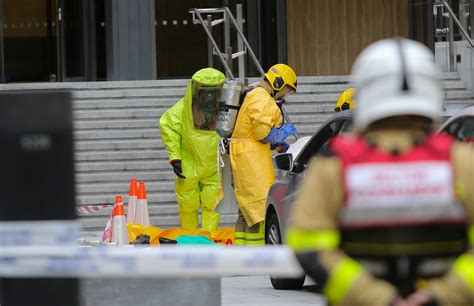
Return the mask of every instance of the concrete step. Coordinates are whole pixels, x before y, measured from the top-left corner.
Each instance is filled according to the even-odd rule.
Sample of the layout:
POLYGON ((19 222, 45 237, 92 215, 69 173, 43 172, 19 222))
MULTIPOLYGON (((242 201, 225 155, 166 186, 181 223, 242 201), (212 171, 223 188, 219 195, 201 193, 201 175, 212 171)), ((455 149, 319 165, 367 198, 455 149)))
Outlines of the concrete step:
POLYGON ((116 161, 112 162, 108 161, 104 162, 77 162, 75 165, 77 173, 99 173, 113 171, 125 171, 148 170, 152 170, 159 171, 168 170, 172 168, 167 161, 147 160, 145 161, 130 161, 124 162, 116 161))
POLYGON ((186 87, 164 87, 162 88, 137 88, 115 89, 109 89, 105 90, 103 89, 95 90, 73 91, 73 98, 77 100, 78 99, 93 99, 102 98, 106 99, 117 98, 131 98, 154 97, 174 98, 179 99, 184 95, 186 87))
MULTIPOLYGON (((350 84, 316 84, 318 85, 312 84, 299 84, 297 94, 304 93, 319 93, 317 94, 326 93, 335 93, 339 94, 346 89, 350 87, 350 84)), ((448 90, 465 90, 466 86, 465 82, 457 79, 451 79, 442 81, 442 85, 443 89, 448 90)))
POLYGON ((456 100, 448 101, 450 102, 446 104, 448 113, 454 113, 461 110, 462 109, 468 105, 474 105, 474 99, 469 100, 465 100, 461 99, 460 100, 456 100))
MULTIPOLYGON (((82 195, 105 194, 112 194, 116 193, 119 194, 128 195, 129 189, 129 181, 125 182, 113 182, 91 183, 77 183, 77 192, 82 195)), ((158 182, 152 181, 146 181, 146 188, 148 191, 174 193, 174 180, 169 180, 167 181, 162 181, 158 182)))
POLYGON ((107 120, 82 120, 74 124, 75 130, 97 130, 120 129, 127 129, 150 128, 157 128, 159 124, 158 120, 154 119, 134 119, 130 120, 126 119, 109 119, 107 120))
POLYGON ((73 102, 73 107, 75 110, 88 109, 115 109, 130 108, 134 107, 138 108, 142 108, 169 107, 175 104, 181 98, 163 98, 152 96, 154 97, 138 98, 116 99, 90 99, 86 100, 76 99, 73 102))
MULTIPOLYGON (((102 192, 97 194, 92 194, 80 195, 76 197, 76 205, 96 205, 109 204, 113 205, 117 193, 104 193, 102 192)), ((152 190, 147 190, 147 199, 149 204, 152 205, 170 204, 177 203, 174 191, 170 192, 160 192, 152 190)), ((128 194, 128 188, 120 195, 125 196, 128 194)))
MULTIPOLYGON (((95 82, 90 82, 38 83, 27 83, 5 84, 0 84, 0 90, 29 90, 62 89, 69 89, 79 91, 83 90, 104 89, 150 88, 173 87, 184 87, 189 83, 189 79, 163 79, 159 80, 121 81, 95 82)), ((345 83, 349 82, 349 75, 336 75, 334 76, 302 76, 298 77, 298 83, 345 83)), ((443 72, 440 76, 442 80, 448 80, 459 79, 459 74, 455 72, 443 72)), ((260 80, 260 78, 248 78, 246 83, 251 83, 260 80)))
POLYGON ((472 95, 472 93, 468 91, 446 91, 445 93, 445 97, 447 100, 454 99, 470 99, 472 95))
MULTIPOLYGON (((109 111, 118 110, 129 111, 130 107, 136 110, 166 110, 181 98, 164 99, 156 96, 152 96, 147 98, 133 98, 115 99, 101 98, 90 100, 75 100, 74 107, 76 111, 79 115, 88 113, 87 110, 97 113, 97 110, 104 110, 109 111)), ((333 89, 329 89, 322 86, 315 87, 302 85, 298 93, 293 95, 288 98, 288 102, 327 102, 334 103, 342 91, 349 86, 343 85, 326 85, 333 89)), ((461 92, 465 92, 465 84, 459 81, 445 83, 445 89, 450 92, 447 98, 456 97, 461 92)), ((99 117, 103 114, 98 112, 99 117)), ((161 112, 156 115, 161 115, 161 112)))
MULTIPOLYGON (((112 135, 118 131, 143 131, 143 136, 137 137, 139 138, 160 137, 159 130, 159 122, 155 119, 137 119, 133 120, 121 119, 115 119, 111 120, 85 120, 75 123, 75 135, 77 140, 87 140, 98 139, 104 134, 97 133, 98 130, 109 133, 112 135)), ((315 105, 307 105, 307 106, 299 104, 294 105, 286 104, 285 108, 288 112, 293 120, 293 121, 298 122, 300 116, 308 115, 307 109, 310 109, 311 114, 321 113, 324 114, 334 113, 334 102, 330 105, 325 106, 315 105)), ((114 139, 119 138, 130 138, 127 134, 123 134, 122 137, 113 137, 114 139)))
POLYGON ((79 110, 74 112, 73 116, 75 120, 92 119, 97 119, 102 120, 106 119, 123 118, 156 118, 157 122, 162 113, 166 111, 170 107, 159 107, 155 108, 133 108, 129 109, 109 110, 79 110))
MULTIPOLYGON (((148 208, 150 216, 167 215, 177 215, 178 213, 178 205, 176 204, 156 204, 154 205, 148 205, 148 208)), ((88 214, 86 213, 79 213, 78 216, 85 217, 109 217, 113 209, 113 206, 110 206, 99 211, 88 214)), ((125 204, 126 208, 126 213, 128 213, 128 207, 126 203, 125 204)))
POLYGON ((441 80, 445 80, 460 79, 459 74, 456 72, 441 72, 440 75, 441 80))
POLYGON ((442 82, 442 86, 444 90, 466 90, 467 88, 467 87, 464 81, 458 80, 445 80, 443 81, 442 82))
POLYGON ((159 135, 154 139, 128 139, 124 140, 116 139, 112 141, 105 139, 79 140, 76 141, 75 146, 75 152, 84 151, 93 151, 106 150, 111 151, 127 150, 152 149, 164 149, 164 145, 159 135))
POLYGON ((138 129, 110 130, 97 130, 91 131, 87 130, 79 131, 75 131, 74 134, 76 140, 107 139, 105 140, 126 139, 137 139, 148 138, 155 139, 160 137, 159 128, 146 128, 138 129))
POLYGON ((96 82, 85 82, 41 83, 22 83, 0 84, 0 90, 37 90, 60 89, 68 89, 76 91, 81 91, 105 89, 124 89, 131 88, 129 89, 142 88, 157 88, 184 87, 189 83, 189 79, 163 79, 159 80, 150 80, 128 81, 118 81, 96 82))
POLYGON ((89 182, 87 183, 110 182, 116 182, 120 181, 125 182, 129 182, 132 176, 130 176, 131 174, 138 179, 145 181, 145 182, 154 180, 155 181, 160 181, 174 179, 175 177, 172 169, 168 169, 164 170, 145 170, 123 171, 104 172, 94 173, 76 173, 76 182, 78 183, 89 182))
POLYGON ((75 161, 117 161, 140 160, 154 160, 167 159, 168 157, 167 153, 162 150, 142 150, 122 151, 118 152, 114 151, 101 150, 99 151, 75 152, 75 161))

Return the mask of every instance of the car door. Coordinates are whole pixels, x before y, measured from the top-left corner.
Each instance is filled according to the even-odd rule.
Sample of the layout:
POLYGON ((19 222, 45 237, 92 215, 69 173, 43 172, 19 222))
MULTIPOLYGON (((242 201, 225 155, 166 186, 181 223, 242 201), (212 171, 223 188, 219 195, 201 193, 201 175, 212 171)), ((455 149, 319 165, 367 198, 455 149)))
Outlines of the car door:
POLYGON ((328 122, 322 127, 320 129, 308 143, 296 159, 294 165, 293 170, 287 174, 288 184, 288 191, 286 196, 284 199, 284 210, 285 215, 280 217, 282 229, 285 229, 286 221, 289 212, 291 208, 291 205, 294 201, 298 184, 299 184, 304 176, 304 172, 308 163, 314 155, 323 154, 327 154, 329 141, 337 134, 344 132, 344 133, 352 129, 352 119, 349 117, 338 117, 333 120, 328 122))
POLYGON ((456 138, 457 138, 457 133, 463 121, 463 119, 464 118, 460 117, 447 124, 440 132, 442 133, 446 133, 456 138))
POLYGON ((462 117, 458 118, 445 126, 441 132, 445 132, 460 141, 467 142, 474 142, 474 117, 470 116, 465 116, 467 117, 462 117))
POLYGON ((465 117, 458 130, 455 137, 459 140, 465 142, 474 142, 474 117, 465 117))

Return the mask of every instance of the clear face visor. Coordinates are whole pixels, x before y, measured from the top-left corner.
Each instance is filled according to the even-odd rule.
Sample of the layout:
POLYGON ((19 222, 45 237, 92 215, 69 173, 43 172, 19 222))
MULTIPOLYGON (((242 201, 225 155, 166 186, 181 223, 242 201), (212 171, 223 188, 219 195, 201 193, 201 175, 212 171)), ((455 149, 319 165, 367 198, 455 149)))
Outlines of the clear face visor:
POLYGON ((193 115, 194 125, 196 129, 207 130, 215 130, 218 108, 218 104, 222 85, 208 85, 193 81, 192 96, 192 109, 193 115))

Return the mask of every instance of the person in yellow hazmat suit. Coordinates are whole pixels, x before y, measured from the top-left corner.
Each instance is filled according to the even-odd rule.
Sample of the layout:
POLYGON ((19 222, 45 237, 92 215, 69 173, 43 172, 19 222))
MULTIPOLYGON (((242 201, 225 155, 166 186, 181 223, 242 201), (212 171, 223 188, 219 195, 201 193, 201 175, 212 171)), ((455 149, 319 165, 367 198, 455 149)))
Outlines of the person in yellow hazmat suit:
POLYGON ((354 112, 355 135, 335 137, 330 144, 332 155, 315 157, 311 162, 297 192, 286 235, 286 243, 293 248, 302 267, 317 283, 318 291, 324 295, 330 305, 373 306, 412 306, 416 305, 465 306, 474 305, 474 148, 462 143, 456 143, 450 136, 433 133, 433 123, 439 119, 443 109, 443 96, 432 52, 419 42, 399 38, 379 41, 365 49, 355 61, 352 71, 358 105, 354 112))
POLYGON ((335 106, 335 110, 336 112, 340 112, 346 110, 354 109, 356 106, 356 102, 354 101, 355 91, 353 87, 350 87, 342 92, 339 97, 337 101, 335 106))
POLYGON ((179 214, 182 228, 198 229, 198 211, 201 206, 202 222, 202 229, 212 231, 217 229, 220 216, 215 210, 218 203, 219 187, 220 181, 218 174, 217 148, 220 138, 215 130, 219 95, 225 79, 225 75, 216 69, 210 68, 205 68, 196 72, 189 83, 184 97, 162 115, 160 119, 160 131, 162 139, 169 155, 169 161, 176 175, 175 184, 176 195, 179 206, 179 214))
POLYGON ((275 100, 282 99, 288 94, 297 90, 297 78, 293 69, 284 64, 276 64, 269 69, 260 83, 250 91, 246 91, 241 107, 238 114, 230 145, 230 156, 234 187, 236 197, 239 207, 239 214, 235 228, 235 245, 264 245, 264 215, 266 198, 270 187, 274 182, 274 170, 271 150, 278 148, 283 151, 289 147, 285 140, 289 136, 295 134, 297 130, 293 124, 283 124, 282 113, 275 100))

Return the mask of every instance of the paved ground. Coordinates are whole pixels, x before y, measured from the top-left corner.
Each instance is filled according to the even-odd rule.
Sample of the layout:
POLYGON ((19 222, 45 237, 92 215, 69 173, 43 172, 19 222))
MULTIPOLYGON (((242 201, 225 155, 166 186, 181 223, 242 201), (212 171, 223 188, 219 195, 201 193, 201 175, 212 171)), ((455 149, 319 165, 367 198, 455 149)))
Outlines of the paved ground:
POLYGON ((308 277, 302 290, 275 290, 270 283, 269 277, 265 276, 235 276, 231 277, 225 277, 221 278, 221 296, 222 306, 253 305, 263 306, 284 305, 309 305, 326 306, 324 299, 319 295, 314 292, 314 283, 308 277))

